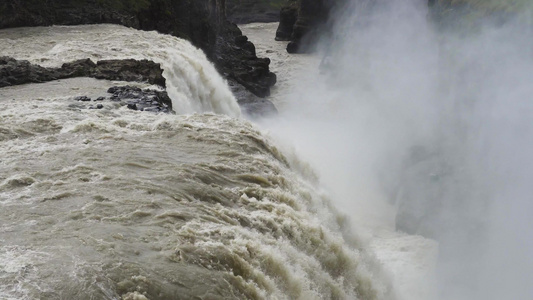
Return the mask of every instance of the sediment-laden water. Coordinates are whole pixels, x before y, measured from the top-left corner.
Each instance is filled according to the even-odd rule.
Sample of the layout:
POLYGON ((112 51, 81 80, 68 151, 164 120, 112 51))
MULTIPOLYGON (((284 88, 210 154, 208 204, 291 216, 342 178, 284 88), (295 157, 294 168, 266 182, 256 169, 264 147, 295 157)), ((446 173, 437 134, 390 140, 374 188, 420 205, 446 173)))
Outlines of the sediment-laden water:
POLYGON ((394 292, 376 259, 353 234, 346 218, 335 210, 311 168, 293 152, 281 149, 252 124, 237 118, 239 110, 228 89, 201 52, 184 41, 150 32, 142 32, 111 25, 89 26, 14 29, 0 31, 0 53, 47 66, 57 66, 62 62, 80 58, 148 58, 162 63, 169 91, 178 115, 157 114, 130 110, 112 102, 105 102, 103 109, 88 109, 88 105, 74 100, 74 96, 104 97, 108 87, 124 83, 81 78, 0 89, 0 215, 0 299, 394 299, 394 292))

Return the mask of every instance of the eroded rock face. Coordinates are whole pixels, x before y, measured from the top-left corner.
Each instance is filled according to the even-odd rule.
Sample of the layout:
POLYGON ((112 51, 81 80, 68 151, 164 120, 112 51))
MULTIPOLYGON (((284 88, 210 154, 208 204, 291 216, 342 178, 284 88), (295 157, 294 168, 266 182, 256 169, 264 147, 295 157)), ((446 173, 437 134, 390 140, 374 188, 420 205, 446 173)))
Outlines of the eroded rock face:
POLYGON ((128 86, 114 86, 108 89, 108 93, 112 95, 108 97, 103 96, 93 99, 87 96, 78 96, 71 99, 76 102, 68 104, 69 109, 81 110, 86 109, 115 109, 119 107, 124 106, 132 110, 156 113, 174 113, 172 109, 172 103, 166 91, 161 91, 150 89, 143 89, 136 87, 126 85, 128 86))
POLYGON ((99 79, 127 81, 147 82, 153 84, 165 87, 165 79, 162 74, 163 72, 159 64, 146 60, 136 60, 132 59, 118 60, 103 60, 95 63, 89 59, 85 59, 63 64, 61 68, 47 68, 37 65, 32 64, 24 60, 18 60, 8 57, 0 57, 0 87, 30 83, 38 83, 61 79, 79 77, 89 77, 99 79))
POLYGON ((217 68, 225 77, 241 84, 257 96, 263 97, 269 95, 271 86, 275 83, 275 77, 269 70, 269 60, 257 58, 253 44, 243 38, 242 34, 238 27, 226 20, 226 0, 124 0, 120 1, 114 0, 105 1, 93 0, 57 0, 39 1, 22 0, 18 1, 1 1, 0 6, 0 28, 32 26, 67 25, 74 25, 104 23, 119 24, 142 30, 156 30, 161 33, 170 34, 190 41, 205 52, 209 59, 214 62, 217 68))
POLYGON ((289 0, 287 5, 282 10, 279 28, 276 34, 276 40, 291 40, 286 49, 290 53, 295 53, 306 52, 311 48, 309 47, 314 41, 322 30, 326 30, 325 25, 334 6, 342 4, 345 0, 336 1, 330 0, 289 0))
POLYGON ((226 12, 228 20, 237 24, 245 24, 259 22, 261 23, 276 22, 280 21, 280 9, 286 2, 286 0, 226 0, 226 12))
POLYGON ((293 28, 297 20, 298 16, 298 7, 297 2, 292 2, 288 5, 283 7, 280 12, 280 23, 276 32, 276 40, 281 41, 290 41, 293 33, 293 28))
POLYGON ((239 105, 243 113, 246 117, 255 119, 275 115, 279 112, 278 111, 275 106, 272 102, 266 99, 258 97, 254 95, 250 92, 240 85, 230 81, 229 85, 233 93, 237 99, 239 105))

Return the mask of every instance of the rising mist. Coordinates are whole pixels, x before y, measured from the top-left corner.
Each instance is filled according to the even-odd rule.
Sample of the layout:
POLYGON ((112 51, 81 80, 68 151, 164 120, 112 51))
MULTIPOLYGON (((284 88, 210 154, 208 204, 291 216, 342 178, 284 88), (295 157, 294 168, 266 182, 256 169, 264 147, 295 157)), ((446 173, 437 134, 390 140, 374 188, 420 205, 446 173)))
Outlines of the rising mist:
POLYGON ((332 19, 332 28, 317 47, 322 59, 320 70, 310 70, 287 102, 291 103, 271 127, 275 134, 291 140, 295 148, 318 170, 324 183, 336 197, 338 208, 351 217, 355 227, 393 227, 397 230, 438 240, 439 248, 436 270, 435 299, 527 299, 532 296, 533 254, 533 188, 531 181, 533 174, 533 31, 527 15, 511 12, 503 18, 479 18, 473 21, 443 25, 431 20, 426 0, 391 1, 353 1, 342 7, 332 19))

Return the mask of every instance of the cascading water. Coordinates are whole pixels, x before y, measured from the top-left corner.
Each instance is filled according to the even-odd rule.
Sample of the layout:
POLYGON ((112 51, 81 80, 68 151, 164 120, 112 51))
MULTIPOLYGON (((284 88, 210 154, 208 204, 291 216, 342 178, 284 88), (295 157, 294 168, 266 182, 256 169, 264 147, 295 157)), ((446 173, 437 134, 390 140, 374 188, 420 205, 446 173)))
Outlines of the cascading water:
POLYGON ((26 28, 14 29, 0 32, 0 54, 18 59, 28 60, 33 63, 49 67, 59 67, 63 63, 81 59, 89 58, 95 61, 106 59, 122 59, 127 58, 151 60, 161 64, 164 71, 163 75, 167 80, 167 91, 172 100, 174 110, 179 113, 208 112, 213 112, 236 117, 240 115, 240 109, 227 85, 212 65, 206 58, 204 53, 193 46, 187 41, 168 35, 162 35, 155 32, 140 31, 116 25, 87 25, 74 27, 62 26, 26 28))
MULTIPOLYGON (((110 103, 100 110, 80 109, 71 97, 81 95, 93 97, 104 95, 108 87, 118 83, 83 78, 0 89, 0 100, 4 107, 0 113, 0 299, 359 299, 394 299, 394 293, 378 264, 351 233, 345 217, 337 213, 320 189, 314 173, 290 151, 282 152, 247 121, 214 114, 164 115, 135 111, 110 103)), ((150 32, 140 32, 112 25, 13 29, 0 31, 0 53, 48 66, 80 58, 148 58, 163 63, 170 95, 178 112, 209 111, 238 115, 239 111, 231 94, 202 54, 184 41, 150 32)))

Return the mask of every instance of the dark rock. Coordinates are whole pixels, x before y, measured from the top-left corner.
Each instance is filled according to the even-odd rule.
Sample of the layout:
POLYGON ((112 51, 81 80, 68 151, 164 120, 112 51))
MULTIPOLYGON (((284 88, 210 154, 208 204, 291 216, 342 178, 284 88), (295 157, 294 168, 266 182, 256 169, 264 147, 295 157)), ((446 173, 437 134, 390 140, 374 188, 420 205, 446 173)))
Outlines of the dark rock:
POLYGON ((332 11, 337 7, 342 7, 348 0, 341 0, 337 1, 329 0, 289 0, 287 5, 281 9, 281 14, 280 24, 276 33, 276 40, 290 40, 291 42, 288 46, 288 52, 295 53, 307 52, 311 50, 314 43, 322 32, 327 32, 329 29, 328 19, 332 11))
POLYGON ((292 2, 287 6, 283 7, 280 12, 280 22, 277 30, 275 39, 278 41, 290 41, 292 36, 294 26, 296 22, 298 15, 298 7, 296 2, 292 2))
POLYGON ((238 36, 236 37, 235 38, 235 44, 238 46, 242 47, 247 41, 248 43, 248 37, 246 36, 238 36))
POLYGON ((105 97, 99 97, 94 101, 101 101, 105 100, 105 97))
MULTIPOLYGON (((131 86, 115 86, 108 89, 108 93, 113 94, 108 100, 116 102, 121 106, 127 106, 129 109, 148 112, 152 112, 173 113, 171 100, 166 92, 152 89, 143 89, 131 86)), ((69 108, 76 109, 103 109, 105 104, 99 103, 95 106, 90 106, 69 104, 69 108)), ((85 102, 90 101, 90 98, 84 96, 80 96, 73 99, 85 102)), ((103 100, 107 99, 104 97, 99 97, 103 100)))
POLYGON ((50 69, 35 65, 30 64, 28 61, 19 61, 9 57, 0 57, 0 87, 23 84, 32 82, 37 83, 60 79, 63 76, 55 69, 50 69))
POLYGON ((165 79, 162 74, 163 72, 159 64, 146 60, 142 60, 138 61, 133 59, 129 59, 125 60, 102 60, 97 62, 97 66, 98 74, 95 75, 95 78, 112 80, 135 81, 144 81, 164 87, 165 85, 165 79))
MULTIPOLYGON (((79 60, 69 63, 63 64, 61 68, 46 68, 32 64, 24 60, 18 60, 8 57, 0 57, 0 87, 30 83, 38 83, 61 79, 79 77, 90 77, 100 79, 130 81, 141 81, 159 85, 165 87, 165 80, 162 75, 163 70, 161 69, 159 64, 146 60, 137 61, 132 59, 120 60, 108 60, 100 61, 96 64, 89 59, 79 60)), ((89 101, 92 99, 86 100, 78 99, 81 101, 89 101)))
POLYGON ((86 96, 77 96, 79 97, 75 97, 74 100, 79 101, 88 102, 86 101, 91 101, 91 98, 90 98, 86 96))
POLYGON ((237 24, 244 24, 258 22, 264 23, 271 22, 278 22, 280 18, 279 13, 280 8, 287 0, 266 0, 268 1, 260 0, 226 0, 226 11, 228 20, 237 24))
POLYGON ((236 97, 239 105, 244 115, 251 118, 256 118, 265 117, 277 114, 278 112, 275 106, 271 101, 261 98, 257 97, 240 84, 233 81, 229 81, 228 83, 233 93, 236 97))
POLYGON ((149 89, 141 89, 137 87, 127 86, 115 86, 108 89, 108 93, 112 94, 110 100, 123 103, 129 108, 135 110, 155 112, 163 112, 167 113, 172 112, 172 103, 166 92, 149 89))

